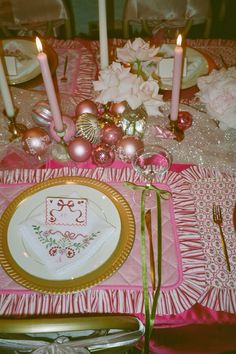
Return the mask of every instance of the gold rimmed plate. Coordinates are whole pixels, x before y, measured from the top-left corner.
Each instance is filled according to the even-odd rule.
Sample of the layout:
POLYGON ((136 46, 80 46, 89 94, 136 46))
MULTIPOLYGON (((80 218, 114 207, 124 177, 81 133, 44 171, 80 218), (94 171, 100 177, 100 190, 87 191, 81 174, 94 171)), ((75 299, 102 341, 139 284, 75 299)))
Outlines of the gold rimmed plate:
MULTIPOLYGON (((21 38, 17 37, 17 38, 2 39, 2 45, 4 57, 5 56, 15 57, 16 71, 16 75, 7 75, 7 79, 10 86, 11 85, 27 88, 33 87, 43 82, 42 81, 41 72, 37 56, 38 53, 34 39, 25 37, 21 38)), ((53 76, 55 72, 58 64, 57 55, 55 51, 50 47, 43 43, 44 52, 47 54, 50 70, 53 76)))
MULTIPOLYGON (((125 199, 112 187, 104 183, 91 178, 81 177, 60 177, 39 183, 26 190, 13 200, 3 214, 0 223, 1 230, 0 235, 0 261, 2 266, 9 276, 23 286, 33 290, 48 293, 67 293, 74 292, 88 288, 97 284, 109 277, 121 267, 131 251, 133 245, 135 234, 135 223, 131 208, 125 199), (50 269, 50 264, 46 263, 40 257, 40 252, 35 242, 35 248, 31 241, 31 248, 27 247, 25 241, 25 235, 22 231, 22 224, 29 221, 33 223, 39 212, 45 213, 45 201, 48 197, 61 198, 71 198, 71 196, 88 200, 96 211, 96 213, 115 229, 104 238, 100 245, 96 248, 96 252, 86 254, 82 262, 78 259, 72 262, 71 267, 67 267, 66 272, 61 272, 54 268, 50 269)), ((94 223, 94 220, 87 220, 88 223, 94 223)))
MULTIPOLYGON (((198 77, 206 75, 214 68, 215 68, 215 64, 213 60, 209 56, 204 53, 200 51, 190 47, 186 47, 185 51, 185 55, 187 59, 187 69, 186 76, 182 80, 181 89, 187 89, 192 87, 196 85, 198 77)), ((172 90, 172 78, 165 79, 163 77, 160 81, 160 90, 172 90)), ((174 51, 175 45, 173 44, 168 44, 168 48, 174 51)), ((165 55, 165 51, 161 54, 165 55)))

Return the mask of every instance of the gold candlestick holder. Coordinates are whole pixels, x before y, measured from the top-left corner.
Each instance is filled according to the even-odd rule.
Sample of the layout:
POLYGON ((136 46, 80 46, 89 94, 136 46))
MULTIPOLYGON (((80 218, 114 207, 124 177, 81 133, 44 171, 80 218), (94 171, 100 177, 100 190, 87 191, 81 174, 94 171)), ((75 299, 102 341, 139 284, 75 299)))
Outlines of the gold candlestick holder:
POLYGON ((18 123, 16 122, 16 118, 19 111, 19 109, 17 108, 15 108, 14 116, 8 116, 5 110, 3 112, 6 117, 7 117, 8 121, 8 131, 10 132, 11 136, 10 141, 13 141, 20 138, 24 133, 27 129, 27 128, 24 124, 18 123))
POLYGON ((69 160, 69 156, 67 150, 67 145, 64 139, 65 133, 65 131, 57 131, 55 130, 56 133, 60 139, 60 141, 53 144, 52 145, 51 151, 52 157, 56 160, 63 162, 67 161, 69 160))
POLYGON ((173 133, 175 137, 174 139, 178 141, 179 142, 183 140, 184 138, 184 131, 180 128, 179 128, 178 124, 178 120, 171 120, 169 115, 169 123, 167 129, 171 131, 173 133))

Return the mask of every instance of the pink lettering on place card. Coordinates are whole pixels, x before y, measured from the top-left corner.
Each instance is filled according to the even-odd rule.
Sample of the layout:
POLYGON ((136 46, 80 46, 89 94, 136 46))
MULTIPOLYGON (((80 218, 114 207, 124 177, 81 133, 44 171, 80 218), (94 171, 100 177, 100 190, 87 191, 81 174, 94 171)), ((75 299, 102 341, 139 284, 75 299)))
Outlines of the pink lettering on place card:
POLYGON ((78 198, 56 197, 46 197, 46 224, 51 225, 70 225, 83 226, 87 225, 87 198, 78 198))

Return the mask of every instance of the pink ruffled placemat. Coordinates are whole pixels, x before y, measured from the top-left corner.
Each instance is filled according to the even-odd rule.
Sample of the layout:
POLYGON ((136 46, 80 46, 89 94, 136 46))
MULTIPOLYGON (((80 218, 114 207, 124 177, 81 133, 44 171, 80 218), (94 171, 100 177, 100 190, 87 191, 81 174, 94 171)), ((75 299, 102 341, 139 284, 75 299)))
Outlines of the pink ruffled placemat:
MULTIPOLYGON (((236 175, 195 166, 179 173, 170 172, 162 182, 161 187, 168 187, 172 192, 172 199, 167 205, 163 205, 163 284, 158 307, 158 313, 157 322, 160 316, 171 319, 173 315, 184 314, 198 303, 215 311, 224 311, 230 315, 236 313, 236 261, 235 257, 236 241, 233 225, 232 213, 235 200, 236 175), (211 210, 213 202, 222 204, 224 223, 224 229, 232 270, 230 274, 226 270, 226 265, 219 240, 218 228, 212 222, 211 210)), ((132 206, 137 224, 137 232, 135 244, 130 255, 125 263, 113 276, 97 286, 74 294, 56 295, 34 293, 19 286, 1 270, 0 274, 1 283, 0 314, 83 313, 89 312, 134 313, 138 314, 144 313, 143 304, 143 296, 141 284, 141 274, 136 270, 141 268, 139 237, 139 209, 132 201, 132 191, 125 188, 122 183, 124 181, 141 182, 139 177, 131 169, 87 169, 66 168, 47 170, 19 170, 8 172, 1 172, 1 212, 12 199, 31 184, 55 177, 76 175, 91 177, 109 183, 122 193, 132 206)), ((150 288, 150 300, 153 293, 150 288)))
MULTIPOLYGON (((133 191, 124 187, 122 181, 129 181, 135 183, 141 183, 140 178, 132 169, 87 169, 66 168, 62 169, 42 170, 19 170, 2 172, 0 191, 2 197, 1 212, 8 205, 9 201, 20 192, 31 184, 55 177, 74 175, 91 177, 110 184, 120 191, 132 206, 135 217, 137 229, 136 238, 132 252, 124 264, 113 276, 97 286, 90 289, 73 294, 57 295, 48 295, 36 293, 24 289, 13 281, 2 271, 1 280, 0 312, 4 314, 37 313, 45 312, 50 313, 106 312, 125 313, 144 313, 141 274, 139 205, 135 205, 133 201, 133 191)), ((172 199, 163 203, 163 281, 161 296, 158 305, 158 315, 171 315, 180 313, 192 307, 203 292, 205 287, 204 276, 204 262, 200 239, 196 226, 193 199, 189 191, 189 187, 179 173, 171 172, 161 181, 160 187, 170 189, 173 195, 172 199)), ((152 291, 150 286, 150 300, 152 297, 152 291)))
POLYGON ((183 176, 190 185, 192 193, 194 197, 194 202, 196 210, 196 215, 204 256, 206 261, 205 265, 206 289, 197 302, 216 311, 224 311, 236 313, 236 231, 233 224, 233 212, 236 202, 236 174, 230 174, 198 167, 194 167, 182 172, 183 176), (227 269, 218 226, 213 222, 212 209, 213 203, 221 206, 223 219, 223 230, 228 253, 231 270, 230 273, 227 269))

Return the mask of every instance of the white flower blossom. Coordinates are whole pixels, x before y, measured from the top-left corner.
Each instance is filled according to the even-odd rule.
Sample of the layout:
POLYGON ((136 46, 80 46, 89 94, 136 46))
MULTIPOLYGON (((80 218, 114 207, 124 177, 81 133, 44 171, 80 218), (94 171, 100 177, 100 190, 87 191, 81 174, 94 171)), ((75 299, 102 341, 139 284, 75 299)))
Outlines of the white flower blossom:
POLYGON ((151 47, 149 43, 145 42, 142 38, 136 38, 132 43, 129 39, 127 42, 124 46, 123 48, 117 48, 117 60, 126 63, 133 63, 139 61, 139 62, 146 61, 158 61, 157 54, 159 51, 159 47, 156 48, 155 46, 151 47))
POLYGON ((219 121, 219 127, 223 130, 230 128, 236 128, 236 69, 232 67, 228 69, 214 70, 207 76, 200 77, 197 82, 200 92, 197 94, 200 99, 206 106, 206 110, 211 117, 219 121))
POLYGON ((107 104, 109 102, 117 102, 126 101, 132 109, 135 109, 142 105, 143 105, 148 115, 154 115, 161 114, 159 108, 163 103, 162 96, 158 94, 159 90, 158 82, 150 77, 146 82, 141 76, 131 73, 129 68, 125 68, 119 63, 113 62, 109 67, 101 71, 99 76, 99 80, 93 82, 94 85, 94 89, 97 93, 96 101, 103 104, 107 104))

